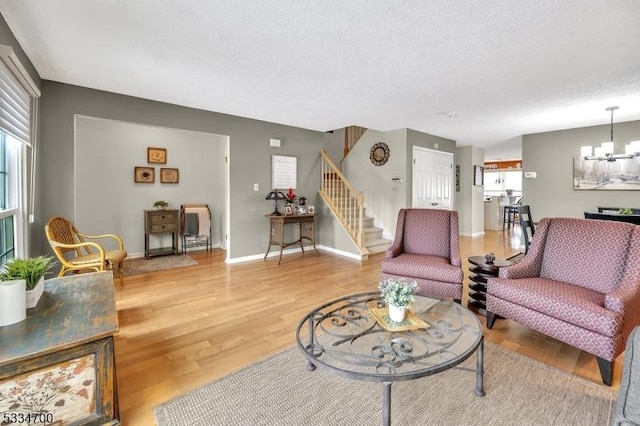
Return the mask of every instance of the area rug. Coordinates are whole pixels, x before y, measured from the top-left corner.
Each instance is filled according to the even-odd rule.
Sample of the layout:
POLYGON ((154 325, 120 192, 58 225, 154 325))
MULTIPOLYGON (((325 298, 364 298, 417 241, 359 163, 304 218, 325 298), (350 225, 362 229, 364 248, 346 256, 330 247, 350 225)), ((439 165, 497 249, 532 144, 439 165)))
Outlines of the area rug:
POLYGON ((124 265, 124 275, 127 276, 140 274, 175 268, 193 265, 198 263, 188 255, 168 255, 166 256, 161 256, 150 258, 152 259, 140 258, 126 259, 124 265))
MULTIPOLYGON (((420 379, 393 383, 392 388, 391 424, 408 426, 443 425, 495 425, 499 426, 528 425, 559 425, 606 426, 615 401, 615 393, 606 386, 583 379, 494 345, 487 342, 485 346, 485 397, 475 396, 475 373, 462 370, 450 370, 420 379)), ((154 407, 157 422, 160 426, 211 425, 380 425, 382 421, 382 384, 343 378, 320 369, 311 372, 306 369, 307 362, 296 346, 195 390, 154 407)), ((462 366, 475 368, 475 356, 471 356, 462 366)))

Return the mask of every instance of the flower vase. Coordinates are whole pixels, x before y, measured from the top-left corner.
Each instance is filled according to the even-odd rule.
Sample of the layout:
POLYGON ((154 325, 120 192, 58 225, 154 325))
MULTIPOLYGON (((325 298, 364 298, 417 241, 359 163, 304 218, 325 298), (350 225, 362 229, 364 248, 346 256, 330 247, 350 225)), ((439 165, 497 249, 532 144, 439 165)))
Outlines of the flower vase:
POLYGON ((37 304, 44 291, 44 277, 41 277, 35 287, 31 290, 26 290, 26 308, 29 309, 36 307, 37 304))
POLYGON ((24 279, 0 282, 0 326, 5 326, 23 321, 26 317, 26 283, 24 279))
POLYGON ((401 307, 393 305, 389 305, 388 307, 389 311, 389 318, 394 322, 400 323, 400 322, 404 321, 406 314, 406 307, 401 307))

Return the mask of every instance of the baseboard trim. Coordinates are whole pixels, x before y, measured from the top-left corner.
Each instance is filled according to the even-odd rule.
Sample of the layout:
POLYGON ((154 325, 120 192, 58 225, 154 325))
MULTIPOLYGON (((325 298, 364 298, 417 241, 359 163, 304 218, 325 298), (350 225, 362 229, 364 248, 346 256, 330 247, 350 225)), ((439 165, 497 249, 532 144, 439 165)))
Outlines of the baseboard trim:
POLYGON ((478 232, 469 234, 465 233, 461 233, 460 236, 469 237, 473 238, 483 236, 485 235, 485 232, 483 230, 482 232, 478 232))
MULTIPOLYGON (((344 257, 360 261, 364 259, 363 255, 358 255, 322 245, 316 245, 317 250, 326 251, 344 257)), ((258 255, 253 255, 236 258, 227 258, 224 263, 232 264, 265 259, 264 258, 264 254, 256 254, 258 255)), ((282 254, 285 255, 297 253, 301 253, 303 251, 299 248, 285 249, 282 254)), ((270 252, 267 258, 278 257, 280 256, 280 250, 275 250, 270 252)), ((305 254, 313 254, 313 246, 305 246, 305 254)))

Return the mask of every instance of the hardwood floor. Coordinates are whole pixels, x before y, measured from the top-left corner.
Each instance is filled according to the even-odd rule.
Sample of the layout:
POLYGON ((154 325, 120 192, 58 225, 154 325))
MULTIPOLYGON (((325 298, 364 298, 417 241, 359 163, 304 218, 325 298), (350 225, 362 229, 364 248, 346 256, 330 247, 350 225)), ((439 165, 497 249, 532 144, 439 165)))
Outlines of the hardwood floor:
MULTIPOLYGON (((346 294, 377 290, 383 253, 362 262, 346 259, 326 252, 289 255, 284 257, 280 267, 274 259, 229 265, 224 263, 225 252, 218 249, 211 253, 201 252, 191 254, 199 265, 127 277, 123 286, 115 285, 120 328, 115 347, 121 421, 123 425, 155 425, 153 406, 200 386, 295 344, 295 328, 303 314, 323 302, 346 294)), ((508 320, 498 320, 492 330, 484 329, 486 340, 590 380, 601 383, 595 357, 508 320)), ((519 251, 520 237, 517 229, 510 232, 488 231, 483 238, 460 237, 460 250, 465 272, 465 285, 468 284, 468 256, 493 252, 499 257, 507 257, 519 251)), ((614 366, 614 389, 619 386, 622 362, 620 357, 614 366)))

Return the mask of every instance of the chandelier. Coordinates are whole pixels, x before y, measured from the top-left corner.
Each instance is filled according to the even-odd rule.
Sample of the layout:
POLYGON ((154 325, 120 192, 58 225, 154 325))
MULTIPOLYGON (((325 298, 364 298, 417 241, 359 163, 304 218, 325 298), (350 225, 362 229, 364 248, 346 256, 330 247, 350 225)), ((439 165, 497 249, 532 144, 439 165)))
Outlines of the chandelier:
POLYGON ((610 111, 611 116, 610 135, 610 141, 603 142, 600 147, 596 147, 594 151, 591 146, 581 146, 581 156, 586 160, 594 160, 614 162, 618 159, 630 159, 640 156, 640 141, 633 141, 626 145, 625 146, 625 154, 614 154, 614 147, 613 136, 614 132, 613 117, 615 109, 616 110, 620 108, 617 106, 606 107, 606 111, 610 111))

